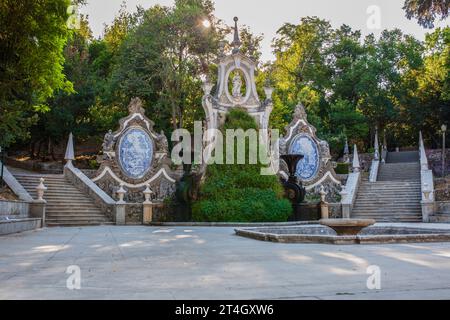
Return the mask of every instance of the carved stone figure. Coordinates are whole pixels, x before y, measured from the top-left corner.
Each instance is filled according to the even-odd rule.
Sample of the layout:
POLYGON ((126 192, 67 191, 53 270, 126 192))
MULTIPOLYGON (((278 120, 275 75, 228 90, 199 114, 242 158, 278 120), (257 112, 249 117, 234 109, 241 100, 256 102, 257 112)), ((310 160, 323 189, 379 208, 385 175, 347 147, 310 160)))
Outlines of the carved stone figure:
POLYGON ((294 114, 294 119, 299 120, 297 119, 302 119, 307 120, 307 115, 304 106, 300 103, 296 106, 294 114))
POLYGON ((239 73, 235 73, 234 77, 233 78, 233 83, 232 94, 233 98, 238 99, 242 98, 241 90, 242 86, 242 81, 241 77, 239 73))
POLYGON ((162 152, 168 154, 169 150, 168 141, 163 129, 159 135, 157 135, 157 140, 156 142, 158 146, 158 149, 162 152))
POLYGON ((143 104, 141 99, 137 97, 136 97, 132 99, 129 105, 128 109, 131 115, 132 114, 137 113, 144 114, 145 112, 144 107, 143 109, 143 104))
POLYGON ((280 155, 282 155, 287 154, 288 150, 287 149, 287 140, 283 137, 285 136, 281 136, 279 140, 279 149, 280 155))
POLYGON ((102 145, 103 151, 103 153, 109 157, 114 150, 113 149, 115 140, 111 129, 105 135, 104 140, 102 145))
POLYGON ((320 142, 320 148, 322 157, 324 161, 327 161, 332 158, 331 157, 329 146, 328 142, 323 140, 321 141, 320 142))

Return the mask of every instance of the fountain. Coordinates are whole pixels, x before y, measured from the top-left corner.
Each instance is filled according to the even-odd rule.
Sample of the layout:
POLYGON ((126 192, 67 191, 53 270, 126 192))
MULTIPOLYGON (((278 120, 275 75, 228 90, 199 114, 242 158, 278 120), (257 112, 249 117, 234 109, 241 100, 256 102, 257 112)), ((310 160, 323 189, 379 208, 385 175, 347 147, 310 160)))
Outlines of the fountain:
POLYGON ((375 224, 377 222, 372 219, 321 219, 319 223, 332 229, 337 233, 337 235, 343 236, 348 235, 356 235, 360 233, 363 229, 375 224))
POLYGON ((293 208, 295 213, 300 209, 300 205, 304 200, 306 193, 305 189, 300 181, 296 175, 297 166, 300 160, 301 160, 305 157, 300 154, 289 154, 287 155, 282 155, 281 158, 286 164, 288 168, 289 172, 289 176, 288 180, 283 183, 284 189, 285 187, 287 197, 292 203, 293 208))

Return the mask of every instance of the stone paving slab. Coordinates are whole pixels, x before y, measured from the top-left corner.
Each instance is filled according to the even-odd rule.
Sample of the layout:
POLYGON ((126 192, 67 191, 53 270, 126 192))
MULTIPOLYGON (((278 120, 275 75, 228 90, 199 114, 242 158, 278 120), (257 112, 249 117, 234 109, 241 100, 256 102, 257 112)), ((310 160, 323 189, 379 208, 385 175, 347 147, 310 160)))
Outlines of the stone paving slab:
POLYGON ((49 228, 0 237, 0 299, 270 299, 450 299, 450 243, 359 245, 286 244, 261 242, 236 236, 232 228, 116 226, 78 228, 49 228), (69 290, 66 286, 66 267, 77 264, 81 269, 81 290, 69 290), (372 264, 381 268, 381 290, 368 290, 366 283, 368 278, 367 269, 372 264))

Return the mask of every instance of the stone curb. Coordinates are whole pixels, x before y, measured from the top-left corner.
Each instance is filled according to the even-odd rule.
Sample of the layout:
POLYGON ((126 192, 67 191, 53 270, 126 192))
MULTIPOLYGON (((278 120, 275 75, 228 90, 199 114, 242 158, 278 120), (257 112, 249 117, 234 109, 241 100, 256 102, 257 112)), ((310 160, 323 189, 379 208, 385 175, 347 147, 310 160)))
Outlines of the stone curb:
POLYGON ((148 226, 171 227, 256 227, 279 226, 287 226, 306 225, 317 224, 317 221, 306 221, 304 222, 292 222, 270 223, 231 223, 209 222, 154 222, 146 225, 148 226))

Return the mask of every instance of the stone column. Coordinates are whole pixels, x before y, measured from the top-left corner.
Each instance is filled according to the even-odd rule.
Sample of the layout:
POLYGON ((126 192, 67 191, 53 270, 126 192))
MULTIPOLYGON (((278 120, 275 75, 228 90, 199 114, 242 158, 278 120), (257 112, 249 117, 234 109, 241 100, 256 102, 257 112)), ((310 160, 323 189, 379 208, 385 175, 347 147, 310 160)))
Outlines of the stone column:
POLYGON ((115 219, 116 225, 125 225, 126 223, 126 203, 124 200, 124 195, 126 194, 126 190, 122 187, 124 187, 123 182, 120 186, 119 191, 118 189, 117 193, 119 197, 119 201, 116 202, 115 213, 115 219))
POLYGON ((153 204, 151 200, 151 194, 153 193, 150 188, 149 183, 148 185, 147 183, 146 188, 143 192, 145 197, 145 200, 143 204, 143 224, 148 224, 152 222, 153 220, 153 204))
POLYGON ((326 196, 327 194, 322 184, 320 192, 321 200, 321 202, 320 207, 321 205, 321 219, 329 219, 329 207, 327 202, 326 201, 326 196))
POLYGON ((37 200, 30 203, 29 212, 30 216, 34 218, 41 218, 42 220, 42 227, 45 226, 46 214, 46 205, 47 201, 44 198, 44 194, 45 192, 48 188, 44 185, 45 179, 41 177, 39 181, 40 181, 39 185, 36 187, 37 199, 37 200))
POLYGON ((434 214, 434 201, 430 198, 431 192, 428 188, 428 185, 424 183, 423 200, 421 201, 422 211, 422 220, 425 224, 426 223, 430 222, 430 216, 434 214))
POLYGON ((351 206, 350 203, 345 202, 344 199, 345 201, 348 195, 349 195, 344 186, 340 194, 342 198, 342 218, 345 219, 349 219, 350 217, 351 206))

